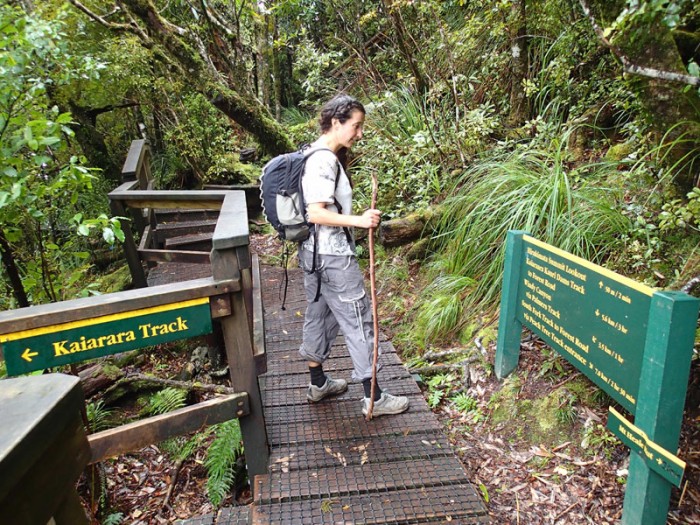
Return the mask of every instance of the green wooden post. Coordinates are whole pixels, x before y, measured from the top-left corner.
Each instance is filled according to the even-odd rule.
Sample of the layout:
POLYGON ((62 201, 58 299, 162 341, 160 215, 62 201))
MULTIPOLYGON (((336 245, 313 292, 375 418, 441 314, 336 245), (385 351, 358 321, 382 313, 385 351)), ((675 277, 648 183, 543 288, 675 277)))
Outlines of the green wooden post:
POLYGON ((523 237, 528 232, 520 231, 509 231, 507 236, 503 286, 500 305, 499 325, 495 363, 495 371, 498 378, 502 379, 511 373, 517 366, 519 358, 522 329, 522 324, 516 317, 519 284, 522 280, 521 271, 522 265, 523 237))
MULTIPOLYGON (((634 425, 644 431, 650 440, 674 454, 678 445, 696 325, 700 303, 698 299, 681 292, 657 292, 652 296, 647 333, 640 379, 640 388, 634 425)), ((639 454, 631 453, 629 473, 625 495, 622 525, 662 525, 666 523, 671 488, 671 484, 649 468, 639 454)))

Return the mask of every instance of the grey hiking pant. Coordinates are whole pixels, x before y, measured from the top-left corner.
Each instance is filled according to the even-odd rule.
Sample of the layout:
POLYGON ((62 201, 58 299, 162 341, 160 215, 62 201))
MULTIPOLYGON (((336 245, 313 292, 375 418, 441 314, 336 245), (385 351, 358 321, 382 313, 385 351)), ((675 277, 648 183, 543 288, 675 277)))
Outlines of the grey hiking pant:
MULTIPOLYGON (((370 301, 365 291, 363 275, 354 256, 317 255, 317 268, 314 274, 305 273, 304 284, 308 303, 305 315, 302 344, 299 351, 302 356, 310 361, 322 363, 329 357, 332 345, 340 329, 343 333, 353 365, 352 379, 358 381, 372 377, 372 368, 374 337, 372 312, 370 301), (321 292, 318 302, 313 302, 317 292, 319 274, 321 281, 321 292)), ((307 272, 311 270, 313 254, 309 250, 300 249, 299 254, 301 267, 307 272)))

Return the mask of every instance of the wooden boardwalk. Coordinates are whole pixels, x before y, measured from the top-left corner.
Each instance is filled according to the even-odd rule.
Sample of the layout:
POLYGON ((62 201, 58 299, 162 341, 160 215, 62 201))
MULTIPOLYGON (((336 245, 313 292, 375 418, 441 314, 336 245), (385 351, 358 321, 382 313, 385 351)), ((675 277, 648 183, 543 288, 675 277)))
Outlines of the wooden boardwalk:
MULTIPOLYGON (((362 384, 351 382, 343 395, 310 405, 306 399, 306 387, 309 381, 307 363, 298 353, 306 303, 300 270, 290 270, 286 310, 281 310, 282 269, 262 267, 262 281, 267 357, 267 373, 260 377, 270 452, 269 473, 255 478, 255 500, 251 506, 225 508, 216 515, 200 516, 180 523, 184 525, 241 525, 246 523, 294 525, 341 524, 490 524, 487 511, 459 460, 452 451, 440 424, 429 408, 416 383, 401 363, 390 341, 382 341, 379 378, 383 388, 394 394, 409 396, 411 408, 403 414, 380 417, 367 422, 361 411, 362 384)), ((340 335, 324 370, 334 377, 349 379, 352 367, 343 339, 340 335)))
MULTIPOLYGON (((367 423, 361 411, 362 384, 350 383, 348 392, 312 405, 305 400, 308 377, 307 363, 298 353, 306 301, 303 292, 301 270, 290 271, 286 311, 282 311, 279 293, 284 273, 279 269, 265 267, 262 277, 268 371, 261 379, 268 436, 271 451, 269 473, 255 479, 255 499, 250 516, 253 524, 384 524, 453 523, 466 524, 489 523, 486 509, 458 459, 451 450, 441 426, 427 405, 416 383, 401 363, 390 341, 383 341, 379 377, 381 386, 391 393, 409 396, 411 408, 401 415, 379 417, 367 423)), ((350 378, 352 365, 340 336, 323 370, 335 377, 350 378)))

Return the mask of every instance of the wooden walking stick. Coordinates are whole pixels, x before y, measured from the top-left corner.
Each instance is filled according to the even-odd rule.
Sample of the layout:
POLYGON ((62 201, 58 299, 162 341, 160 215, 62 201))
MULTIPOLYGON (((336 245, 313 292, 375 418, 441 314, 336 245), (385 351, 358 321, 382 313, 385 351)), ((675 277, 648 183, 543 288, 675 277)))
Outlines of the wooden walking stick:
MULTIPOLYGON (((369 228, 370 283, 372 307, 374 339, 371 387, 371 395, 366 420, 370 421, 372 416, 377 378, 377 366, 379 347, 379 338, 378 315, 376 287, 375 264, 375 253, 374 238, 375 228, 369 228)), ((371 208, 376 210, 377 202, 378 184, 376 172, 372 171, 372 189, 371 208)))

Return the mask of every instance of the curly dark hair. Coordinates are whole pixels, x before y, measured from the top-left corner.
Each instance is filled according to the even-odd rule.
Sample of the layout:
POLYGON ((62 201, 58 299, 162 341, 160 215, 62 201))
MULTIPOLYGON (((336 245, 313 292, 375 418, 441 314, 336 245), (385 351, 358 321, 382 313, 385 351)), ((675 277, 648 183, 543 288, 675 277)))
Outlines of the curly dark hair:
POLYGON ((344 123, 351 118, 352 114, 355 110, 359 110, 365 115, 366 113, 364 106, 354 98, 346 94, 339 94, 324 104, 320 112, 319 123, 321 130, 324 133, 331 129, 332 123, 332 119, 338 119, 341 124, 344 123))

